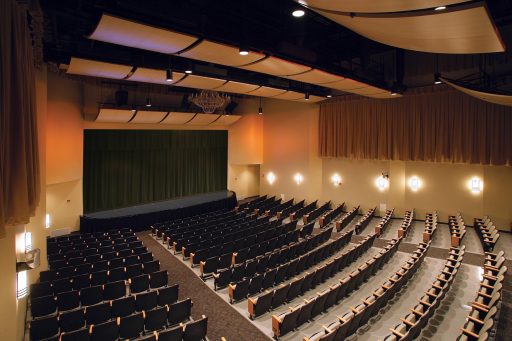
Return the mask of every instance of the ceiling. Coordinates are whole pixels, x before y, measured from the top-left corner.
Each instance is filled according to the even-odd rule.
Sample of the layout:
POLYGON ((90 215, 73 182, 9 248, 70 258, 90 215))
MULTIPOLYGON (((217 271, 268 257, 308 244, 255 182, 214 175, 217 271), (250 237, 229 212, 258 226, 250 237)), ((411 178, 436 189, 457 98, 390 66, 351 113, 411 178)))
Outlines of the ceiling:
MULTIPOLYGON (((165 69, 170 65, 179 72, 192 67, 194 75, 231 81, 225 85, 225 91, 233 90, 238 82, 248 87, 255 86, 288 90, 292 93, 308 93, 323 98, 357 92, 351 90, 360 87, 346 86, 347 82, 331 82, 328 75, 345 78, 356 84, 363 84, 365 89, 358 93, 366 96, 376 93, 375 88, 387 93, 397 84, 402 88, 430 85, 435 70, 447 74, 452 79, 485 69, 485 74, 498 77, 510 73, 512 58, 509 52, 464 55, 455 53, 448 56, 434 53, 426 54, 383 44, 363 36, 364 30, 358 34, 318 12, 307 8, 305 17, 295 19, 290 13, 300 6, 293 0, 174 0, 170 1, 144 0, 75 0, 39 0, 44 16, 43 54, 46 62, 69 65, 72 57, 106 62, 127 67, 135 71, 131 81, 144 82, 147 75, 136 70, 165 69), (174 32, 194 37, 182 43, 188 47, 192 41, 194 48, 175 54, 177 50, 157 48, 129 41, 123 44, 104 41, 93 35, 105 14, 164 31, 164 36, 174 32), (251 52, 251 62, 261 60, 255 64, 244 65, 240 59, 226 59, 225 55, 214 53, 218 45, 230 48, 247 47, 251 52), (417 59, 435 64, 435 69, 416 67, 417 59), (290 71, 282 69, 288 66, 294 66, 290 71), (282 60, 289 64, 274 64, 282 60), (494 67, 486 68, 487 63, 494 67), (443 70, 445 65, 451 66, 443 70)), ((486 2, 489 15, 505 47, 512 47, 512 2, 507 0, 495 0, 486 2)), ((374 8, 368 0, 344 1, 366 15, 374 8)), ((333 4, 342 0, 325 1, 315 0, 315 3, 333 4)), ((383 0, 381 5, 385 7, 396 0, 383 0)), ((191 76, 189 88, 196 84, 191 76)), ((461 1, 449 0, 447 5, 461 1)), ((120 82, 131 82, 122 77, 120 82)), ((188 86, 184 78, 182 86, 188 86)), ((471 5, 475 1, 465 1, 471 5)), ((376 13, 382 9, 375 7, 376 13)), ((420 0, 430 2, 439 0, 420 0)))

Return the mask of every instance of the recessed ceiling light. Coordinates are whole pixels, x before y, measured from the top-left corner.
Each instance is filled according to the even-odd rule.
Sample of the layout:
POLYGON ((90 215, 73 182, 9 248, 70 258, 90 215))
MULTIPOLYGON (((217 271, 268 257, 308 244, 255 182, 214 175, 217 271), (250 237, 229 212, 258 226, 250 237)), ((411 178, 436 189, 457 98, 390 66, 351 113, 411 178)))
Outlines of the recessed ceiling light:
POLYGON ((245 56, 249 54, 249 53, 248 49, 244 48, 245 47, 240 47, 239 52, 240 55, 245 56))
POLYGON ((293 16, 298 18, 303 16, 305 15, 305 11, 301 9, 297 9, 292 12, 292 14, 293 16))
POLYGON ((327 95, 327 98, 332 98, 332 95, 327 95))
POLYGON ((439 6, 435 8, 436 11, 445 10, 446 8, 446 6, 439 6))
POLYGON ((192 70, 185 70, 185 73, 188 74, 192 74, 193 73, 192 70))

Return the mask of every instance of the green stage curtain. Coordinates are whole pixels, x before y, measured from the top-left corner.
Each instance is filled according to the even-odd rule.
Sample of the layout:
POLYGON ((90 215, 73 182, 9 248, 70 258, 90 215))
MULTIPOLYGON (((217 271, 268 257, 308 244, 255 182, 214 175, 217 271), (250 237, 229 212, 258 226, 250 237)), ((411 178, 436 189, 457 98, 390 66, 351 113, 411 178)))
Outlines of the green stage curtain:
POLYGON ((128 130, 86 130, 84 134, 84 179, 83 183, 84 203, 84 212, 86 213, 175 198, 195 194, 225 190, 227 186, 227 131, 150 131, 128 130))

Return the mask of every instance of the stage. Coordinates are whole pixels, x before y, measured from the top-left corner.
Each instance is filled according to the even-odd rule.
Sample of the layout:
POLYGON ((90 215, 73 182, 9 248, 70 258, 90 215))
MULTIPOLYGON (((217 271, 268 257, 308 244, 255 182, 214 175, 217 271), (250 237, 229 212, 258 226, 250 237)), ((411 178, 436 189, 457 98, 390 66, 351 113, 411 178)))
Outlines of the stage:
POLYGON ((208 212, 226 208, 231 209, 235 207, 237 203, 236 194, 231 191, 216 192, 189 196, 165 201, 156 202, 128 207, 86 214, 80 217, 80 231, 83 233, 91 233, 105 231, 111 229, 129 227, 136 231, 148 230, 153 223, 194 215, 203 212, 208 212))

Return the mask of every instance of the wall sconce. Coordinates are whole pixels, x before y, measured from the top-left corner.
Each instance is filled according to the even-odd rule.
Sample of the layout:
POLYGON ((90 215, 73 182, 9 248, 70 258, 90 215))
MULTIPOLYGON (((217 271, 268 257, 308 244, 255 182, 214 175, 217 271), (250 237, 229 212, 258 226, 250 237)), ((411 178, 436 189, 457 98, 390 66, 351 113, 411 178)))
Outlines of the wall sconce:
POLYGON ((384 172, 383 174, 376 179, 376 185, 380 191, 384 191, 385 189, 389 187, 389 176, 388 174, 384 172))
POLYGON ((421 186, 421 180, 416 176, 412 176, 409 180, 409 186, 412 191, 417 191, 421 186))
POLYGON ((299 185, 303 182, 303 176, 299 173, 298 173, 294 176, 294 180, 298 186, 299 185))
POLYGON ((20 299, 26 296, 27 296, 28 292, 27 279, 27 271, 22 271, 17 273, 17 299, 20 299))
POLYGON ((269 172, 266 177, 268 183, 271 185, 275 182, 276 178, 277 177, 273 174, 275 173, 269 172))
POLYGON ((46 213, 45 218, 45 228, 50 228, 51 226, 51 219, 50 214, 46 213))
POLYGON ((332 184, 337 187, 341 185, 341 179, 340 175, 336 174, 334 174, 331 178, 332 184))
POLYGON ((483 189, 483 182, 480 178, 476 177, 474 177, 469 181, 468 185, 472 193, 476 194, 480 193, 483 189))

